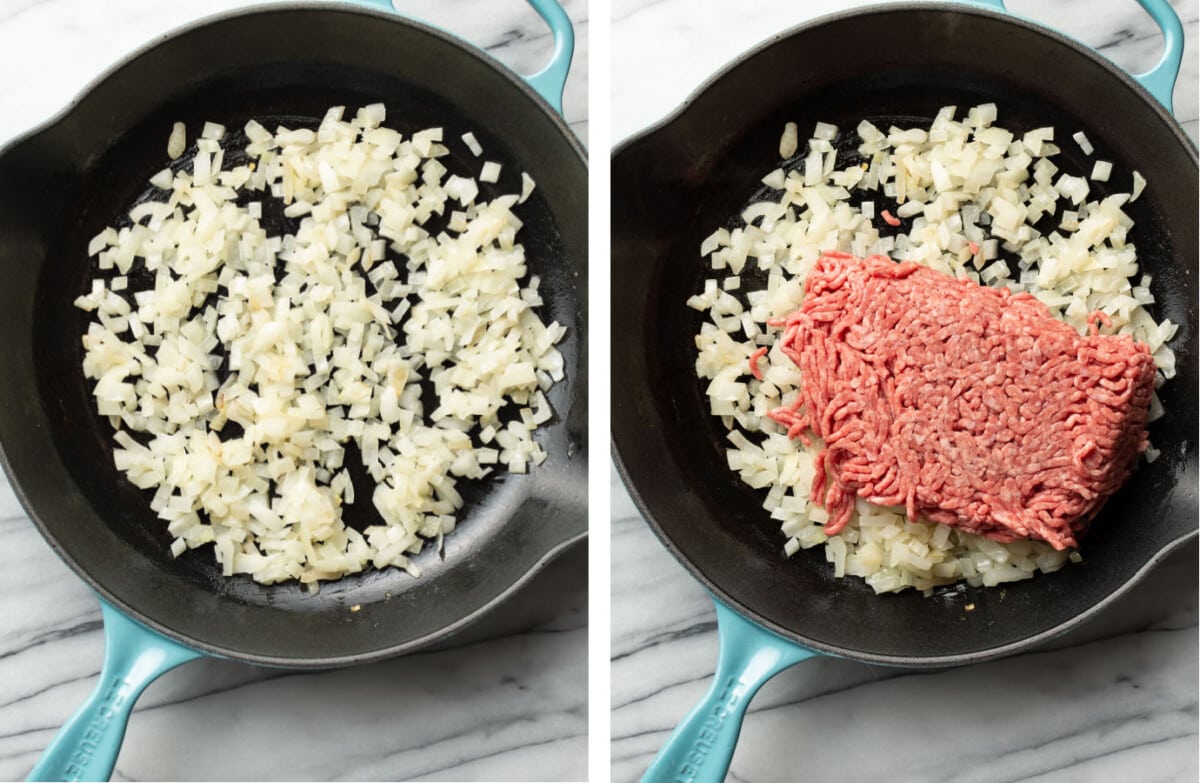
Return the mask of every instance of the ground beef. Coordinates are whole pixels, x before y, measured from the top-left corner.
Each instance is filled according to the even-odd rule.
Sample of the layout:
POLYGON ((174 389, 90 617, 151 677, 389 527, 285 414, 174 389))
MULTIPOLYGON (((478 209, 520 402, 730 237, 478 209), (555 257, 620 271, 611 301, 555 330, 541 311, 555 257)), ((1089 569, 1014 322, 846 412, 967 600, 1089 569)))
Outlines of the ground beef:
POLYGON ((1033 296, 985 287, 908 262, 897 263, 881 255, 862 260, 843 254, 826 254, 808 275, 802 308, 777 324, 784 327, 782 348, 802 373, 802 393, 793 406, 773 410, 769 415, 806 441, 809 428, 823 440, 811 497, 830 511, 826 533, 837 533, 850 518, 856 495, 881 506, 905 506, 909 518, 940 522, 1002 542, 1025 538, 1044 539, 1059 550, 1077 545, 1077 537, 1107 498, 1127 480, 1147 442, 1145 425, 1156 373, 1148 348, 1126 336, 1099 335, 1094 319, 1085 337, 1057 319, 1033 296))

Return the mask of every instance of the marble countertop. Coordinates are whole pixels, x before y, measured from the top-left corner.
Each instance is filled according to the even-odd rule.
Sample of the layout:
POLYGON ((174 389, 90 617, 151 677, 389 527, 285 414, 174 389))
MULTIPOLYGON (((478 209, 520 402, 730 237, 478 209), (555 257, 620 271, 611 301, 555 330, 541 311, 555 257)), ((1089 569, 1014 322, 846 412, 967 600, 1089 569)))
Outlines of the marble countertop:
MULTIPOLYGON (((890 783, 1138 781, 1193 783, 1198 779, 1197 553, 1195 545, 1177 553, 1101 617, 1048 648, 989 663, 935 672, 912 672, 823 657, 803 662, 768 682, 751 703, 728 779, 732 781, 886 781, 890 783)), ((717 655, 716 617, 706 593, 656 540, 613 471, 611 487, 612 627, 612 781, 636 781, 681 718, 707 690, 717 655)), ((780 30, 860 3, 832 0, 695 4, 681 0, 613 0, 612 140, 618 141, 663 118, 722 65, 780 30)), ((1134 0, 1010 0, 1009 7, 1074 35, 1130 70, 1143 70, 1157 60, 1161 38, 1134 0)), ((1187 47, 1175 98, 1178 117, 1194 141, 1197 135, 1197 1, 1173 1, 1185 24, 1187 47)))
MULTIPOLYGON (((442 649, 370 665, 315 674, 299 674, 210 659, 183 666, 151 685, 136 707, 114 775, 117 780, 211 779, 216 780, 575 780, 587 777, 587 548, 579 546, 554 562, 519 594, 442 649)), ((55 732, 94 687, 104 650, 98 605, 92 594, 56 557, 29 522, 4 479, 0 477, 0 780, 23 779, 55 732)), ((129 52, 194 19, 247 4, 236 0, 196 0, 186 3, 141 0, 0 0, 0 144, 60 111, 96 74, 129 52)), ((398 0, 400 8, 461 35, 520 72, 534 72, 551 51, 548 29, 523 0, 398 0)), ((587 137, 588 18, 585 0, 566 0, 578 41, 565 98, 567 120, 582 139, 587 137)))

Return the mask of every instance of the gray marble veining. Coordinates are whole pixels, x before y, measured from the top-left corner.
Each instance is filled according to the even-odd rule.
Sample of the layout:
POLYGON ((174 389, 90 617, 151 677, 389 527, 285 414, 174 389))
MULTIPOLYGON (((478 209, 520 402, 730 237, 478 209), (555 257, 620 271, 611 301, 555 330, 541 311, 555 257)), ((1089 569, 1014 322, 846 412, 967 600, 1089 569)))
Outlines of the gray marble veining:
MULTIPOLYGON (((134 713, 113 778, 120 780, 208 779, 225 780, 287 779, 568 780, 587 776, 587 554, 581 546, 563 556, 494 613, 436 650, 366 666, 311 674, 262 669, 225 661, 201 660, 171 672, 149 687, 134 713)), ((59 727, 94 687, 104 651, 97 600, 39 537, 4 480, 0 478, 0 779, 22 779, 59 727)), ((0 0, 0 144, 33 127, 64 108, 96 75, 128 53, 191 20, 247 4, 238 0, 168 3, 143 0, 0 0)), ((538 70, 551 52, 548 28, 523 0, 399 0, 404 11, 452 31, 523 74, 538 70)), ((564 4, 576 27, 576 54, 565 96, 566 117, 574 132, 587 139, 587 2, 572 0, 564 4)))
MULTIPOLYGON (((731 767, 729 781, 887 781, 891 783, 1060 783, 1124 781, 1192 783, 1199 778, 1198 739, 1197 551, 1193 545, 1165 560, 1146 580, 1092 622, 1043 649, 1008 659, 957 669, 915 672, 828 658, 806 660, 767 683, 752 702, 731 767)), ((707 690, 717 655, 716 618, 707 594, 662 547, 640 515, 614 470, 611 484, 612 607, 612 780, 636 781, 681 718, 707 690)), ((864 3, 830 0, 785 4, 765 0, 733 4, 613 0, 613 140, 623 139, 666 116, 724 64, 773 34, 815 17, 864 3)), ((1008 6, 1099 48, 1122 67, 1137 71, 1153 66, 1161 50, 1161 36, 1134 0, 1063 0, 1052 3, 1010 0, 1008 6)), ((1198 2, 1179 0, 1172 3, 1185 23, 1186 43, 1183 68, 1174 95, 1177 116, 1194 141, 1197 135, 1198 2)))

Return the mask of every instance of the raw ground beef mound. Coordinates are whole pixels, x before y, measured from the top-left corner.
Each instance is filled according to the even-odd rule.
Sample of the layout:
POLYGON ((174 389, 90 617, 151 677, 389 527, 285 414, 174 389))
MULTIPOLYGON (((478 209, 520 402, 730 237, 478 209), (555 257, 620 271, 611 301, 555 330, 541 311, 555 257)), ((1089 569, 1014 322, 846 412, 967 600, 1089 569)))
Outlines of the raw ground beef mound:
POLYGON ((1087 337, 1055 318, 1034 296, 985 287, 908 262, 898 263, 880 255, 865 259, 833 253, 821 257, 808 277, 802 308, 785 319, 782 350, 799 366, 803 380, 801 395, 794 406, 771 411, 771 417, 788 427, 788 436, 805 439, 810 427, 824 441, 811 496, 831 513, 825 532, 836 534, 850 518, 856 495, 881 506, 905 506, 909 518, 940 522, 1005 543, 1026 537, 1045 540, 1059 550, 1077 545, 1076 538, 1107 498, 1127 480, 1147 442, 1145 427, 1156 372, 1148 348, 1126 336, 1100 336, 1094 322, 1087 337))

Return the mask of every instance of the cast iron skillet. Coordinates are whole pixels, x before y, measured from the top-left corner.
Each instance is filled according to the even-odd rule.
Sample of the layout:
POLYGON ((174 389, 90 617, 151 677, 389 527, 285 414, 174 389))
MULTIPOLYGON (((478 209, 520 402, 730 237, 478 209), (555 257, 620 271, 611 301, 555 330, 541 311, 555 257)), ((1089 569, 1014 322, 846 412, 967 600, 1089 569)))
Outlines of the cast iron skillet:
MULTIPOLYGON (((1082 622, 1108 604, 1173 549, 1195 539, 1197 514, 1197 173, 1196 151, 1179 127, 1146 89, 1088 48, 1023 20, 968 5, 916 4, 870 8, 823 19, 779 35, 728 66, 667 121, 618 147, 612 159, 612 429, 617 466, 644 516, 667 548, 716 597, 723 647, 713 688, 675 733, 645 779, 721 779, 728 764, 747 702, 763 681, 781 669, 817 652, 898 666, 931 667, 982 661, 1029 648, 1082 622), (786 559, 777 525, 761 508, 762 493, 742 485, 726 466, 724 428, 708 413, 701 382, 693 374, 699 316, 684 305, 708 273, 697 249, 716 226, 731 226, 766 173, 777 166, 778 134, 789 119, 806 132, 820 119, 839 125, 843 147, 857 146, 852 130, 864 116, 878 125, 928 123, 941 105, 969 106, 996 101, 1003 126, 1019 131, 1052 124, 1063 133, 1061 166, 1089 174, 1091 165, 1069 138, 1084 129, 1102 158, 1123 174, 1093 192, 1128 188, 1132 169, 1140 170, 1152 184, 1129 208, 1143 270, 1152 274, 1159 315, 1182 325, 1174 342, 1179 375, 1160 391, 1168 416, 1150 428, 1162 458, 1138 469, 1129 484, 1107 504, 1082 546, 1084 563, 999 589, 949 588, 928 599, 915 592, 877 597, 860 579, 836 580, 818 548, 786 559)), ((1167 31, 1167 55, 1146 81, 1169 96, 1182 48, 1182 29, 1166 2, 1141 1, 1167 31)))
MULTIPOLYGON (((135 55, 98 80, 62 115, 8 147, 0 157, 0 352, 0 439, 5 467, 26 510, 52 547, 103 599, 108 650, 99 688, 34 769, 34 778, 108 777, 135 697, 159 673, 202 653, 273 666, 321 668, 366 662, 415 650, 450 634, 496 605, 586 531, 586 164, 583 149, 557 112, 574 42, 570 22, 554 0, 529 0, 555 32, 554 62, 527 83, 481 52, 433 28, 388 13, 340 4, 271 6, 215 17, 176 33, 135 55), (168 533, 149 508, 149 493, 136 489, 112 465, 111 428, 94 413, 89 384, 82 376, 80 339, 87 319, 71 302, 88 284, 87 240, 131 206, 148 188, 146 180, 166 162, 164 144, 174 121, 184 120, 193 140, 207 119, 237 130, 250 118, 315 124, 330 105, 359 106, 379 101, 388 105, 388 124, 406 133, 436 124, 445 127, 451 170, 475 175, 484 159, 504 162, 496 192, 520 192, 522 170, 538 182, 532 198, 517 209, 531 272, 541 276, 545 316, 569 327, 562 345, 567 376, 547 395, 557 415, 537 436, 550 457, 526 475, 501 475, 465 486, 466 505, 441 559, 433 546, 416 559, 426 573, 416 580, 395 569, 368 572, 328 584, 314 597, 295 585, 261 586, 244 577, 224 578, 206 548, 171 559, 168 533), (457 139, 472 130, 487 152, 477 160, 457 139)), ((348 523, 362 527, 376 521, 369 501, 349 506, 348 523)), ((285 227, 281 213, 270 219, 269 231, 285 227)), ((371 486, 364 481, 356 495, 369 499, 371 486)))

